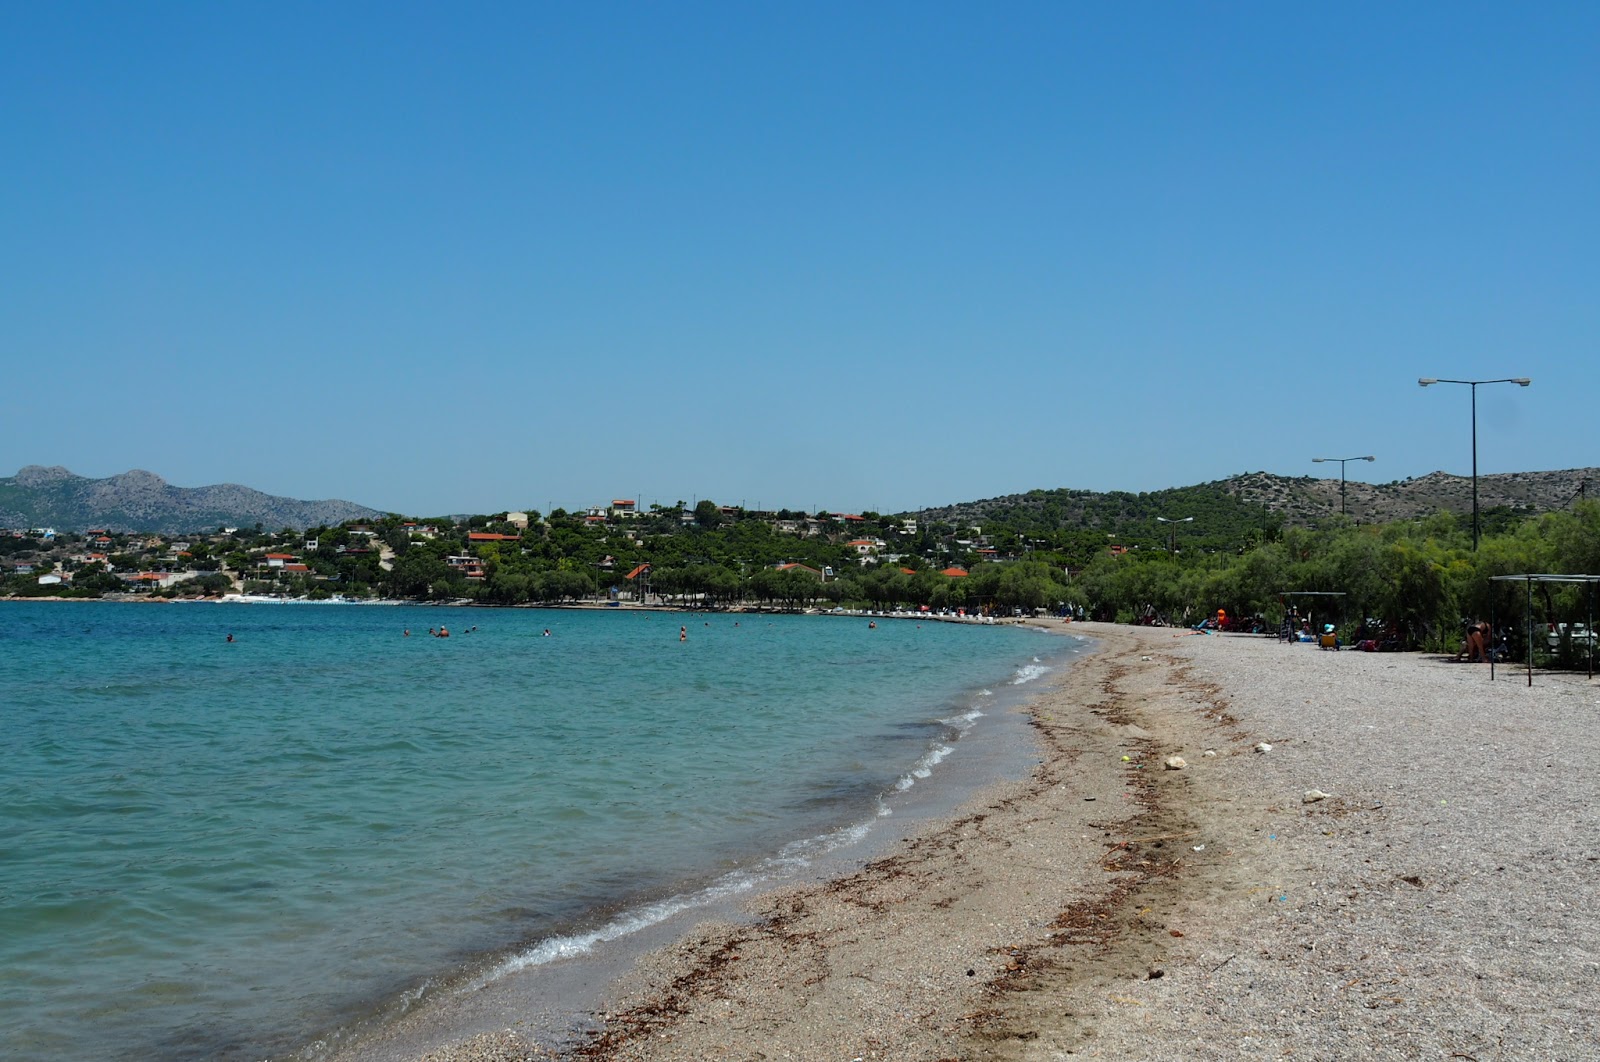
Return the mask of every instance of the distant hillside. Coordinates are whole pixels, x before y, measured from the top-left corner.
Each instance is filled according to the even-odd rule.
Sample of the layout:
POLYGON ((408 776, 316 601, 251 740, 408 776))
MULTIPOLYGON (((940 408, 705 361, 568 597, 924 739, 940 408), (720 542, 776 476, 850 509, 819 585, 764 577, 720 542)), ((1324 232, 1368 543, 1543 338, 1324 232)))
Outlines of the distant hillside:
MULTIPOLYGON (((1412 519, 1446 511, 1468 516, 1472 510, 1472 478, 1436 472, 1422 477, 1377 485, 1348 480, 1345 485, 1346 505, 1351 518, 1365 523, 1412 519)), ((1578 496, 1598 497, 1589 491, 1600 488, 1600 468, 1582 468, 1569 470, 1479 475, 1478 480, 1479 510, 1504 509, 1522 516, 1568 508, 1578 496)), ((1289 478, 1260 473, 1238 475, 1215 485, 1233 495, 1259 503, 1265 500, 1272 511, 1282 514, 1287 525, 1309 525, 1340 509, 1340 479, 1289 478)))
MULTIPOLYGON (((1200 485, 1144 493, 1087 491, 1066 489, 1043 490, 921 510, 915 514, 918 519, 969 525, 999 524, 1021 531, 1103 531, 1109 535, 1165 533, 1172 528, 1156 521, 1157 516, 1174 520, 1195 517, 1179 531, 1184 539, 1223 542, 1240 539, 1269 519, 1274 526, 1310 526, 1340 512, 1340 479, 1288 478, 1258 471, 1200 485)), ((1349 517, 1363 524, 1416 518, 1446 511, 1468 516, 1473 508, 1471 478, 1436 472, 1423 477, 1378 485, 1348 480, 1344 486, 1349 517)), ((1478 476, 1479 512, 1519 516, 1567 508, 1578 496, 1600 488, 1600 468, 1478 476)))
POLYGON ((127 532, 189 533, 225 526, 301 529, 383 516, 379 511, 341 500, 304 501, 274 496, 232 483, 187 489, 170 485, 153 473, 136 470, 102 479, 83 478, 62 467, 27 466, 11 478, 0 478, 0 527, 52 527, 62 531, 82 531, 93 528, 127 532))

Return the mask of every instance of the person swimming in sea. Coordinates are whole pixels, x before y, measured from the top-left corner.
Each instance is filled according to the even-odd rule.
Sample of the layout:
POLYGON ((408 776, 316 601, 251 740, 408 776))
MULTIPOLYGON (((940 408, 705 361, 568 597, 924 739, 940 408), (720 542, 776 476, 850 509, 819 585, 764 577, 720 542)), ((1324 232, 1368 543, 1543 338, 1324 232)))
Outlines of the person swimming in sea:
POLYGON ((686 626, 680 626, 680 642, 687 642, 687 630, 686 626))

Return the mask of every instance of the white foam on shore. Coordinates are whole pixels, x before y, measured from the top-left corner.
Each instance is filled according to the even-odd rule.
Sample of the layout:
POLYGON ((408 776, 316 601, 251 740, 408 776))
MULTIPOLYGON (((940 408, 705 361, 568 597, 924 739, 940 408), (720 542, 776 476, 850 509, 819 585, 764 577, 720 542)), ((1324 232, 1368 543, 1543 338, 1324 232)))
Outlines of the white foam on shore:
MULTIPOLYGON (((875 820, 893 815, 887 798, 905 792, 934 774, 936 768, 955 751, 955 744, 988 713, 976 705, 938 721, 954 732, 945 740, 936 742, 895 782, 892 789, 878 799, 873 819, 848 825, 785 845, 779 852, 749 867, 728 873, 702 889, 672 896, 625 912, 599 928, 583 933, 551 937, 500 961, 466 986, 467 991, 477 990, 516 973, 562 960, 590 955, 598 946, 648 929, 687 911, 711 906, 737 895, 752 892, 774 879, 806 870, 825 857, 866 840, 875 820)), ((1035 656, 1031 663, 1020 666, 1008 686, 1025 685, 1054 670, 1035 656)), ((994 692, 987 688, 977 691, 976 697, 994 698, 994 692)))
POLYGON ((1045 674, 1049 673, 1052 669, 1035 658, 1033 663, 1025 665, 1018 669, 1016 677, 1011 680, 1011 685, 1020 685, 1035 680, 1045 674))
POLYGON ((941 744, 929 750, 908 773, 896 781, 895 788, 896 792, 903 792, 913 786, 917 780, 925 779, 931 776, 933 768, 954 751, 952 746, 941 744))
POLYGON ((468 991, 475 991, 514 973, 559 960, 590 954, 596 945, 621 938, 660 923, 686 910, 706 906, 740 893, 751 891, 760 880, 750 874, 734 873, 725 876, 706 888, 695 892, 671 897, 630 911, 595 930, 580 934, 552 937, 500 962, 466 986, 468 991))
MULTIPOLYGON (((795 841, 784 846, 777 854, 761 861, 753 869, 730 872, 703 889, 673 896, 636 908, 589 932, 548 938, 498 963, 465 986, 466 991, 475 991, 520 971, 558 961, 588 955, 599 945, 634 934, 666 921, 683 912, 716 904, 739 894, 750 892, 776 876, 806 869, 816 860, 864 839, 870 831, 869 821, 843 826, 818 836, 795 841)), ((880 801, 875 818, 890 814, 889 809, 880 801)))
POLYGON ((944 718, 939 721, 945 725, 950 726, 963 733, 970 729, 978 719, 983 717, 985 713, 976 705, 966 711, 955 716, 944 718))

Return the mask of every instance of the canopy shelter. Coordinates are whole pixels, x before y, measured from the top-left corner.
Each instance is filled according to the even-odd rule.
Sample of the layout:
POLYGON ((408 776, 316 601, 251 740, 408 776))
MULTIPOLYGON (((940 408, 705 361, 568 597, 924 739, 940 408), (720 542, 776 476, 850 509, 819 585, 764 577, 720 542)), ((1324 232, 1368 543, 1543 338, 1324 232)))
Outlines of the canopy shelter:
MULTIPOLYGON (((1291 598, 1301 597, 1316 598, 1333 598, 1342 599, 1348 595, 1344 592, 1312 591, 1280 591, 1278 595, 1280 602, 1285 604, 1285 612, 1284 623, 1288 622, 1289 605, 1294 603, 1285 600, 1291 598)), ((1339 606, 1341 625, 1344 618, 1342 614, 1344 602, 1341 600, 1328 602, 1329 607, 1339 606)), ((1309 606, 1304 619, 1309 622, 1311 618, 1309 606)), ((1312 601, 1307 605, 1317 603, 1312 601)))
MULTIPOLYGON (((1527 681, 1530 688, 1532 683, 1534 647, 1533 592, 1533 583, 1586 584, 1588 619, 1585 636, 1589 678, 1594 677, 1594 647, 1591 640, 1594 636, 1595 585, 1600 582, 1600 575, 1520 574, 1490 577, 1493 582, 1526 583, 1526 599, 1524 627, 1527 636, 1526 661, 1527 681)), ((1495 629, 1492 594, 1491 596, 1490 628, 1495 629)), ((1490 676, 1494 679, 1494 653, 1490 652, 1490 676)))

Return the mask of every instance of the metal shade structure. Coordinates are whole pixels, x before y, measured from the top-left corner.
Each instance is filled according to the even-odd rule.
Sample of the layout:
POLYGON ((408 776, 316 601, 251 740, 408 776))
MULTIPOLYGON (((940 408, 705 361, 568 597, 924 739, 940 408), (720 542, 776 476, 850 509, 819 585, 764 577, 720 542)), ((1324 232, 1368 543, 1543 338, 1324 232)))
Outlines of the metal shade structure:
MULTIPOLYGON (((1595 585, 1600 582, 1600 575, 1585 574, 1575 575, 1529 573, 1508 575, 1492 576, 1490 582, 1525 583, 1527 588, 1524 626, 1527 638, 1527 652, 1526 669, 1528 686, 1532 687, 1534 638, 1533 633, 1533 609, 1532 588, 1534 583, 1587 584, 1589 590, 1588 599, 1588 629, 1592 639, 1594 628, 1594 607, 1595 585)), ((1594 678, 1594 653, 1592 643, 1587 656, 1589 677, 1594 678)), ((1491 682, 1495 678, 1494 655, 1492 650, 1489 654, 1491 682)), ((1494 628, 1493 600, 1491 596, 1490 626, 1494 628)))
MULTIPOLYGON (((1315 597, 1344 598, 1348 596, 1346 592, 1316 591, 1278 591, 1279 602, 1285 604, 1285 623, 1287 623, 1288 613, 1287 606, 1292 603, 1283 601, 1287 598, 1300 597, 1315 597)), ((1343 600, 1329 603, 1340 606, 1339 611, 1340 625, 1349 617, 1344 615, 1343 600)), ((1308 612, 1307 621, 1311 618, 1308 612)))

